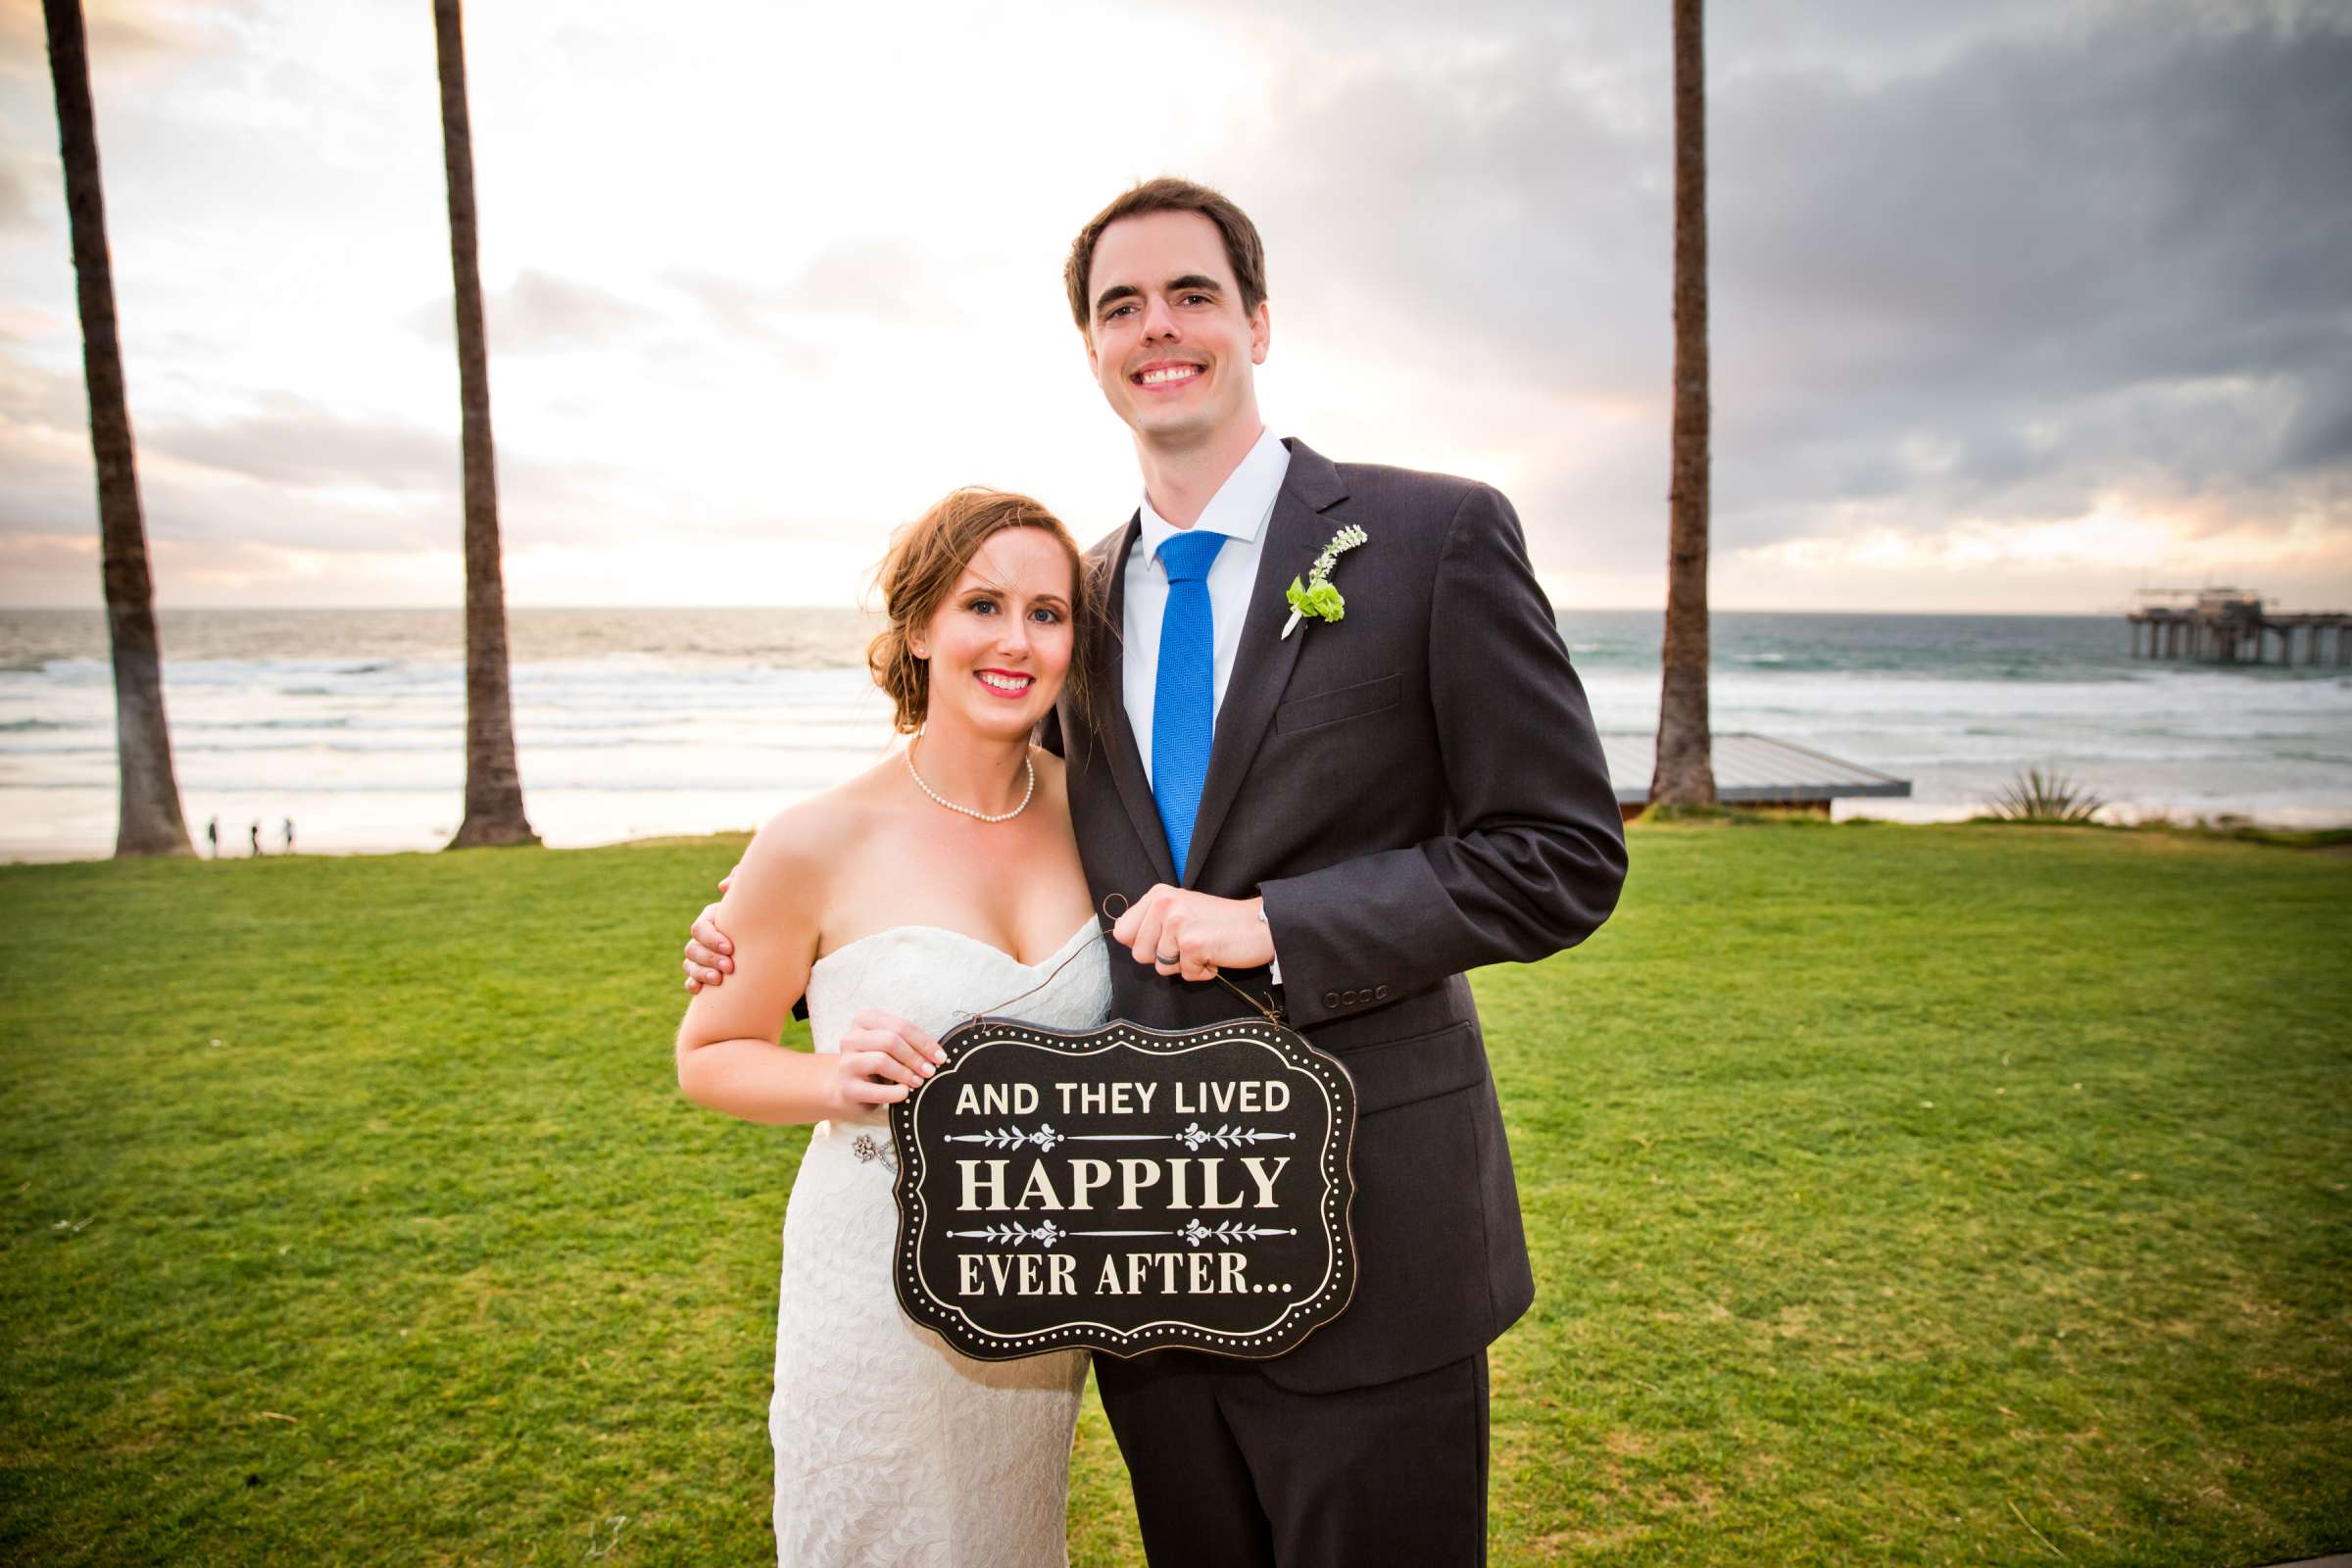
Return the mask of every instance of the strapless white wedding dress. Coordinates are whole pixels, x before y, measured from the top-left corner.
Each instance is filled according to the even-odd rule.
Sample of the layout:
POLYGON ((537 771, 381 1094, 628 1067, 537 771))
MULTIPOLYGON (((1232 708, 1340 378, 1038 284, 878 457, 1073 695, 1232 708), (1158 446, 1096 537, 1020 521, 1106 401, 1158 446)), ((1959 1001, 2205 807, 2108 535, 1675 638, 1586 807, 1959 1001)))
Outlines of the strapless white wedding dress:
MULTIPOLYGON (((967 1358, 902 1314, 892 1287, 895 1167, 886 1116, 817 1123, 793 1185, 784 1224, 775 1382, 769 1424, 775 1458, 774 1523, 780 1568, 906 1565, 909 1568, 1024 1568, 1064 1563, 1068 1455, 1087 1364, 1083 1350, 991 1363, 967 1358)), ((835 950, 811 967, 806 997, 815 1051, 834 1052, 859 1009, 887 1008, 939 1035, 980 1008, 1065 1030, 1093 1029, 1105 1020, 1110 997, 1108 959, 1092 919, 1044 960, 1028 966, 985 942, 935 926, 897 926, 835 950), (1043 988, 1007 1006, 1010 998, 1044 981, 1043 988)))

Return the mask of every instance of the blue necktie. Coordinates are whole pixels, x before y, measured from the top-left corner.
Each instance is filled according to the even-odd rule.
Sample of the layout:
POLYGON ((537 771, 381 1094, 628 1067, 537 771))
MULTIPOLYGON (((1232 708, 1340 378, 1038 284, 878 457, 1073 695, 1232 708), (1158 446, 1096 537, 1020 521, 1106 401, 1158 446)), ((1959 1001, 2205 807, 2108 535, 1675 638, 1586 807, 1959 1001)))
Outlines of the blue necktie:
POLYGON ((1227 536, 1197 528, 1170 536, 1156 552, 1170 583, 1158 647, 1153 706, 1152 748, 1152 789, 1180 886, 1183 882, 1192 835, 1210 756, 1214 718, 1213 614, 1205 578, 1227 536))

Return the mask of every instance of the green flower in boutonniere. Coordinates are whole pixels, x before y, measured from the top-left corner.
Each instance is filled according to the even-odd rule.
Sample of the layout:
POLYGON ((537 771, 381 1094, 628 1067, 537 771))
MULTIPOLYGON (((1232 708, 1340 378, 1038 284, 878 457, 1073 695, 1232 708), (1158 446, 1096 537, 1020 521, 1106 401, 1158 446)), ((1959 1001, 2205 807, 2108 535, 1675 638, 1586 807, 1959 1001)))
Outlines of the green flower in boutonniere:
POLYGON ((1286 640, 1305 616, 1312 615, 1327 621, 1340 621, 1345 615, 1345 599, 1328 578, 1339 556, 1366 542, 1368 536, 1360 526, 1349 525, 1337 532, 1314 563, 1304 582, 1295 577, 1286 594, 1292 612, 1280 636, 1286 640))

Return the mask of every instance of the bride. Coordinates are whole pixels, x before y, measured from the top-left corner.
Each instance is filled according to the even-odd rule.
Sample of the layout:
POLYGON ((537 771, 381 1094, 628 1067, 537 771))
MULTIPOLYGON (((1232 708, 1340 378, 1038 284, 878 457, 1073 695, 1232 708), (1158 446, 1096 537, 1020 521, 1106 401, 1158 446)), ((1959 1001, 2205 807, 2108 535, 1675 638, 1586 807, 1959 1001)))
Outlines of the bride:
POLYGON ((909 747, 829 792, 786 808, 756 834, 717 909, 735 956, 726 985, 698 990, 676 1038, 680 1090, 696 1103, 756 1123, 815 1123, 786 1205, 771 1430, 775 1460, 774 1532, 781 1565, 1063 1563, 1068 1456, 1086 1364, 1082 1350, 995 1363, 968 1359, 901 1314, 890 1279, 896 1221, 887 1106, 912 1094, 945 1058, 935 1040, 966 1013, 1004 1009, 1058 1029, 1092 1029, 1107 1012, 1110 984, 1069 819, 1062 762, 1029 741, 1070 679, 1082 617, 1094 614, 1077 548, 1060 521, 1025 496, 966 489, 953 494, 895 538, 882 573, 888 621, 867 655, 909 747), (793 1004, 805 997, 814 1053, 778 1045, 793 1004))

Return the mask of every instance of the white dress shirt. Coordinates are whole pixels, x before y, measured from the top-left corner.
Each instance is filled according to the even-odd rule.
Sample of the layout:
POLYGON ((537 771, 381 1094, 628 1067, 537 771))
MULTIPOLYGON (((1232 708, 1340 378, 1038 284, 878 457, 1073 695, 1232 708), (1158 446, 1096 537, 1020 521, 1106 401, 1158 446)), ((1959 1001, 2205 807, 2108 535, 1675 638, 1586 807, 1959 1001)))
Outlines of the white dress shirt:
MULTIPOLYGON (((1290 452, 1268 428, 1207 504, 1194 527, 1227 535, 1206 576, 1214 633, 1212 718, 1221 709, 1237 659, 1243 623, 1248 612, 1268 519, 1289 466, 1290 452)), ((1125 564, 1123 616, 1124 656, 1122 696, 1147 777, 1151 777, 1158 648, 1170 584, 1155 554, 1161 543, 1181 530, 1156 514, 1147 493, 1140 505, 1140 534, 1125 564)))

